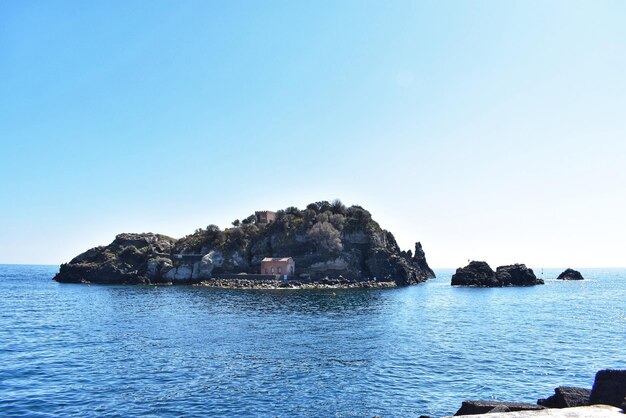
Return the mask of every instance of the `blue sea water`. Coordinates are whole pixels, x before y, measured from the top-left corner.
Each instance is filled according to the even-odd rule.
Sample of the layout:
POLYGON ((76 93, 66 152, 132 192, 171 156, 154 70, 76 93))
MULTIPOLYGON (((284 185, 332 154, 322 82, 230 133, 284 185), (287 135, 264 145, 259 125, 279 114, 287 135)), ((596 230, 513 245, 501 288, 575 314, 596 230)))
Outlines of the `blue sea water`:
POLYGON ((162 417, 249 416, 274 417, 314 416, 319 417, 411 417, 426 413, 435 417, 454 413, 465 398, 537 402, 537 398, 549 396, 557 385, 591 386, 596 371, 603 368, 626 368, 626 269, 584 269, 585 282, 567 282, 552 280, 561 270, 544 270, 545 286, 494 289, 454 288, 449 285, 452 270, 437 270, 438 278, 421 285, 395 289, 334 291, 300 290, 234 290, 191 287, 111 286, 59 284, 50 280, 58 267, 0 265, 0 416, 162 417))

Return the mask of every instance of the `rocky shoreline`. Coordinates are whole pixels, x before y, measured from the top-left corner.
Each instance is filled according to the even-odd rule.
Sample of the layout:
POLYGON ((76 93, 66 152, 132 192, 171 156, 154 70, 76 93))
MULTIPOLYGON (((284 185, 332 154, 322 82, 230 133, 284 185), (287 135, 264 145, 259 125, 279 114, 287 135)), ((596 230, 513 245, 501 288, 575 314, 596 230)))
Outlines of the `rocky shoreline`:
POLYGON ((484 414, 503 413, 506 417, 509 413, 518 412, 514 416, 542 417, 565 416, 572 418, 578 418, 620 415, 626 413, 626 370, 615 370, 608 369, 597 371, 592 389, 563 386, 555 388, 553 395, 545 399, 539 399, 536 404, 511 402, 483 401, 470 400, 462 402, 461 408, 453 416, 466 416, 484 414), (552 414, 553 410, 566 410, 567 414, 552 414), (590 412, 594 407, 605 407, 600 409, 590 412))
POLYGON ((194 286, 220 288, 241 289, 266 289, 270 290, 287 289, 359 289, 390 288, 397 287, 396 283, 392 281, 361 281, 333 280, 329 279, 316 281, 280 280, 258 280, 236 279, 209 279, 192 285, 194 286))

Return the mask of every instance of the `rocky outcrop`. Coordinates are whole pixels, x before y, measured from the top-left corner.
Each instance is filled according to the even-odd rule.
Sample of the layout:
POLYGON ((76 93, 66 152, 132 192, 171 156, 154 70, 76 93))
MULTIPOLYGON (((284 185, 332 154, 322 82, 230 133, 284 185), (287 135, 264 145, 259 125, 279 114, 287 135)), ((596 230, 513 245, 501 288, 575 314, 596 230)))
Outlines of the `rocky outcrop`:
POLYGON ((626 397, 626 370, 602 370, 597 372, 590 397, 590 404, 603 404, 617 407, 621 407, 626 397))
POLYGON ((539 405, 527 403, 504 402, 488 401, 477 401, 474 400, 470 401, 463 401, 461 407, 455 414, 455 416, 464 415, 472 415, 485 414, 499 412, 528 411, 535 411, 544 409, 544 407, 539 405))
POLYGON ((623 413, 617 408, 605 405, 594 405, 592 406, 587 406, 562 409, 547 409, 536 411, 498 412, 490 411, 488 417, 491 418, 624 418, 623 413))
POLYGON ((451 285, 458 286, 492 287, 515 286, 529 286, 539 284, 544 284, 543 280, 537 278, 532 269, 527 268, 524 264, 519 264, 503 266, 498 267, 495 272, 491 268, 485 261, 471 261, 466 267, 458 268, 451 279, 451 285))
POLYGON ((91 249, 62 265, 54 280, 61 282, 123 283, 149 284, 154 283, 192 284, 224 274, 259 273, 261 260, 266 257, 291 257, 295 260, 297 278, 309 280, 336 279, 340 280, 393 282, 402 286, 418 283, 434 277, 420 243, 415 244, 415 255, 410 251, 401 251, 392 233, 381 228, 368 211, 358 206, 347 207, 337 201, 331 203, 324 201, 308 205, 303 211, 293 207, 276 212, 275 221, 258 223, 253 215, 232 223, 234 227, 223 230, 212 224, 178 240, 162 235, 150 233, 118 235, 111 244, 91 249))
POLYGON ((499 287, 500 285, 496 278, 495 273, 487 263, 483 261, 471 261, 466 267, 458 268, 451 279, 451 285, 456 286, 467 286, 490 287, 499 287))
POLYGON ((557 280, 582 280, 584 279, 582 275, 579 271, 568 268, 557 277, 557 280))
POLYGON ((541 284, 545 284, 543 280, 536 277, 532 269, 528 268, 523 264, 515 264, 513 265, 501 266, 496 269, 496 279, 500 282, 502 286, 529 286, 541 284))
POLYGON ((555 394, 545 399, 539 399, 537 403, 547 408, 569 408, 590 405, 590 398, 591 390, 584 388, 563 386, 555 388, 555 394))
POLYGON ((537 405, 520 403, 482 401, 464 401, 455 416, 459 416, 507 412, 507 414, 497 414, 493 416, 512 417, 569 417, 576 418, 620 416, 622 412, 617 408, 623 408, 626 400, 626 370, 600 370, 596 375, 592 390, 583 388, 562 386, 555 389, 555 394, 546 399, 539 399, 537 405), (514 413, 514 411, 536 411, 542 410, 528 415, 522 412, 514 413))
POLYGON ((418 266, 420 271, 424 272, 429 278, 434 278, 435 274, 428 264, 426 260, 425 253, 420 242, 415 243, 415 252, 413 256, 413 260, 418 266))
POLYGON ((150 233, 138 234, 125 233, 117 235, 115 239, 110 245, 97 247, 89 250, 73 259, 69 263, 61 265, 59 273, 55 276, 55 280, 62 282, 78 283, 127 284, 143 284, 161 281, 162 273, 171 269, 173 265, 169 253, 174 244, 175 240, 163 235, 150 233))

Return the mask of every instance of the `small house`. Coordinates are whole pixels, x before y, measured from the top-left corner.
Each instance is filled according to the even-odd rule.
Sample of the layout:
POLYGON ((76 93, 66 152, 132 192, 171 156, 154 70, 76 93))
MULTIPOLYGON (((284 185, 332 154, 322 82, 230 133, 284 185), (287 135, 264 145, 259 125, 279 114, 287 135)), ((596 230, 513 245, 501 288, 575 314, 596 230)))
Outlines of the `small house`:
POLYGON ((261 263, 261 274, 280 275, 295 275, 295 261, 290 257, 286 258, 264 258, 261 263))
POLYGON ((256 222, 258 224, 268 224, 274 222, 276 219, 276 212, 268 211, 257 211, 255 212, 256 222))

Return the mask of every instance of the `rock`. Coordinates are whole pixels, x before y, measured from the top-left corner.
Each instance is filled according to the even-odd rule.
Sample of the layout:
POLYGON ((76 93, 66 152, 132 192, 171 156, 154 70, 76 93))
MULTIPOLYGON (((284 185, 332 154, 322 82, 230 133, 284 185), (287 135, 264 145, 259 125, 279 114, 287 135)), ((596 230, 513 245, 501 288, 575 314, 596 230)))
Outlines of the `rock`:
POLYGON ((166 273, 164 277, 174 283, 179 282, 188 282, 192 279, 193 267, 186 264, 173 268, 166 273))
POLYGON ((511 410, 508 406, 504 405, 499 405, 487 412, 487 414, 491 414, 501 412, 511 412, 511 410))
POLYGON ((484 414, 494 412, 532 411, 541 410, 545 408, 539 405, 526 403, 505 402, 487 401, 463 401, 460 409, 456 412, 455 416, 464 415, 471 415, 484 414), (500 410, 493 410, 497 408, 500 410))
POLYGON ((498 287, 502 285, 496 279, 495 273, 487 263, 483 261, 472 261, 465 267, 457 269, 451 280, 451 285, 456 286, 468 286, 491 287, 498 287))
POLYGON ((321 272, 326 272, 330 270, 334 270, 343 272, 347 270, 349 266, 348 262, 342 257, 338 257, 338 258, 311 264, 310 269, 321 272))
POLYGON ((472 261, 465 267, 457 269, 456 273, 452 276, 451 285, 456 286, 498 287, 507 286, 527 286, 539 284, 544 284, 543 280, 537 278, 532 270, 528 268, 523 264, 518 264, 498 267, 495 273, 485 261, 472 261))
POLYGON ((575 387, 569 387, 563 386, 555 388, 555 394, 546 399, 540 399, 537 403, 548 408, 567 408, 590 405, 589 400, 591 392, 590 389, 575 387))
POLYGON ((435 274, 428 264, 426 260, 425 253, 420 242, 415 243, 415 253, 413 259, 417 264, 421 270, 425 273, 428 278, 435 278, 435 274))
POLYGON ((582 280, 584 279, 582 275, 579 271, 568 268, 557 277, 557 280, 582 280))
POLYGON ((622 407, 626 394, 626 370, 601 370, 597 372, 590 397, 590 404, 600 404, 609 405, 617 407, 622 407))
POLYGON ((532 269, 528 268, 523 264, 515 264, 513 265, 501 266, 496 269, 496 279, 500 282, 502 286, 529 286, 541 284, 544 284, 543 280, 536 277, 532 269))
POLYGON ((158 282, 161 276, 163 271, 169 271, 173 266, 171 261, 169 258, 161 257, 157 257, 148 260, 146 270, 146 274, 147 278, 154 282, 158 282))
POLYGON ((224 260, 224 254, 220 251, 212 250, 202 257, 198 268, 193 277, 195 279, 206 279, 211 278, 213 271, 216 267, 222 267, 224 260))
POLYGON ((605 405, 588 406, 560 409, 556 408, 546 409, 539 411, 522 411, 498 413, 493 411, 488 412, 490 417, 499 418, 624 418, 624 416, 618 408, 605 405))

